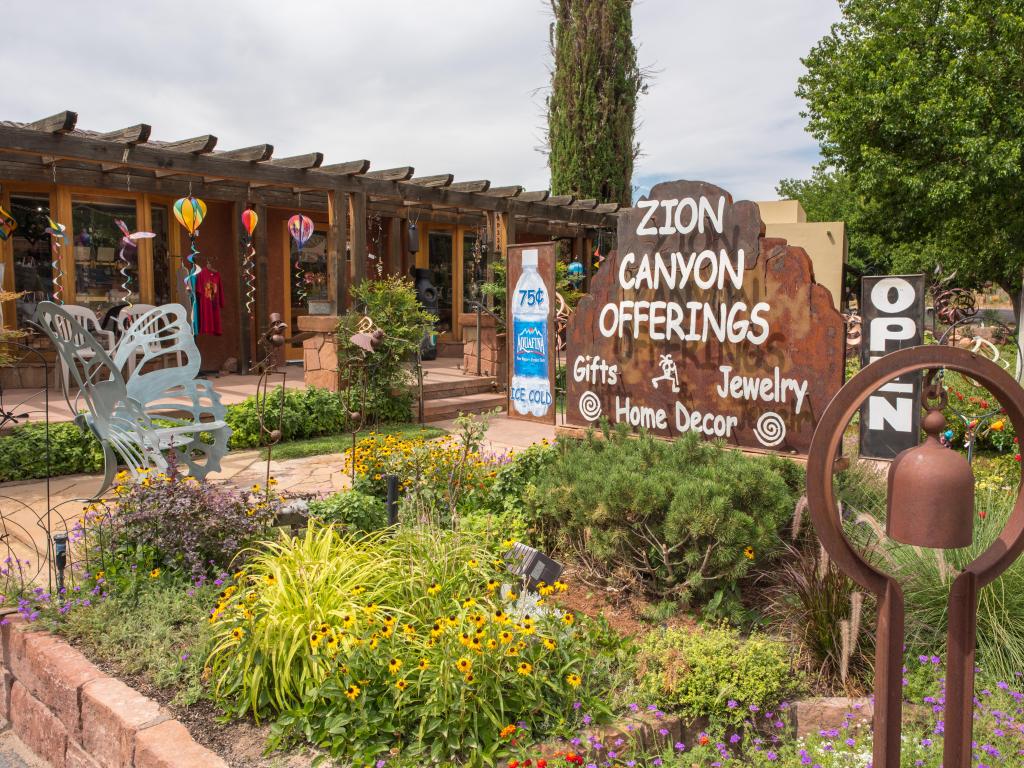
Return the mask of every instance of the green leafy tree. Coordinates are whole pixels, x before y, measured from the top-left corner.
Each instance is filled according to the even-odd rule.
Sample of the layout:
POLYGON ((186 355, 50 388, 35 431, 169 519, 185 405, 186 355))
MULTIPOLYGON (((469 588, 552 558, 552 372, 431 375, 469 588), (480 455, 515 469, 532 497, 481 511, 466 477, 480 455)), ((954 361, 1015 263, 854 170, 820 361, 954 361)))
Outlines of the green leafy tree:
POLYGON ((804 59, 807 70, 796 91, 805 100, 809 131, 819 140, 826 163, 849 175, 852 191, 886 224, 879 233, 890 246, 894 269, 957 270, 959 283, 973 287, 993 280, 1018 301, 1024 256, 1024 186, 1021 181, 1024 152, 1024 8, 1020 1, 960 0, 841 0, 842 18, 804 59))
POLYGON ((631 0, 550 0, 554 19, 551 26, 550 43, 554 64, 548 101, 548 142, 552 194, 567 194, 627 205, 631 203, 633 163, 640 149, 635 140, 635 114, 638 95, 645 90, 645 78, 637 63, 636 48, 632 39, 631 0))

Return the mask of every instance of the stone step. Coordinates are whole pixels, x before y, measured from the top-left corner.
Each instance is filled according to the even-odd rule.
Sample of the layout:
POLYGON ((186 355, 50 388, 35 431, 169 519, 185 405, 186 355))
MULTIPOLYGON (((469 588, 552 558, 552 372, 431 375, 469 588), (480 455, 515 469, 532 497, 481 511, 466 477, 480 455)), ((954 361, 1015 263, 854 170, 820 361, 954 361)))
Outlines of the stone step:
POLYGON ((433 380, 429 374, 424 376, 423 391, 424 400, 434 400, 449 397, 487 393, 494 393, 496 388, 496 381, 494 377, 479 377, 466 375, 448 376, 442 379, 433 380))
POLYGON ((504 409, 506 405, 506 395, 502 393, 478 393, 430 400, 424 401, 424 418, 426 422, 441 421, 455 418, 460 414, 480 413, 492 411, 496 408, 504 409))

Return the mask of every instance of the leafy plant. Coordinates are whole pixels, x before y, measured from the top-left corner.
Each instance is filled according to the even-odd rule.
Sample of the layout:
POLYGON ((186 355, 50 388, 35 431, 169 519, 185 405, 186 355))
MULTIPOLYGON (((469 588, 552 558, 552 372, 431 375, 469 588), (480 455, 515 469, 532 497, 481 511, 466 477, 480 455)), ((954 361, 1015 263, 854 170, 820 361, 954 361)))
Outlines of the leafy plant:
POLYGON ((675 629, 655 630, 641 642, 638 652, 639 689, 652 700, 689 718, 705 717, 714 725, 740 726, 753 710, 772 708, 798 688, 798 681, 792 674, 788 648, 785 643, 756 633, 743 640, 736 630, 724 626, 694 631, 675 629))
POLYGON ((552 610, 536 617, 512 618, 509 587, 502 588, 502 561, 472 538, 450 532, 422 528, 400 531, 395 536, 342 537, 331 527, 312 523, 302 539, 283 538, 254 550, 229 593, 214 609, 215 645, 209 661, 215 693, 228 712, 275 718, 272 743, 279 745, 291 739, 307 739, 340 758, 375 759, 384 752, 443 764, 491 762, 506 746, 502 733, 511 723, 529 723, 549 733, 572 722, 576 716, 571 702, 582 699, 598 713, 604 711, 590 686, 588 656, 572 615, 552 610))
POLYGON ((781 460, 753 458, 701 441, 692 435, 667 443, 644 434, 633 440, 622 430, 606 431, 602 440, 593 435, 582 441, 559 442, 557 458, 543 474, 530 501, 530 514, 542 538, 582 557, 583 564, 601 578, 640 587, 656 599, 680 599, 703 607, 714 616, 739 611, 738 582, 748 574, 752 564, 766 565, 782 545, 777 532, 791 514, 796 496, 779 472, 781 460))
MULTIPOLYGON (((277 387, 267 394, 263 416, 267 429, 276 429, 280 420, 283 441, 288 441, 344 433, 349 427, 347 402, 342 394, 314 387, 302 389, 286 388, 284 392, 282 413, 281 388, 277 387)), ((232 449, 254 448, 263 445, 266 441, 260 425, 260 411, 256 397, 249 397, 243 402, 228 406, 225 419, 232 432, 229 445, 232 449)))
POLYGON ((49 472, 51 476, 100 471, 103 467, 103 453, 99 442, 91 432, 84 432, 71 422, 49 424, 49 435, 44 423, 27 423, 13 427, 8 434, 0 436, 0 483, 29 479, 47 477, 47 454, 49 458, 49 472))
POLYGON ((413 285, 406 277, 387 276, 374 280, 367 280, 352 288, 354 310, 339 319, 337 334, 339 367, 345 380, 349 408, 354 411, 363 410, 364 398, 366 405, 364 414, 373 424, 388 421, 408 421, 411 415, 411 374, 405 363, 414 357, 425 334, 432 328, 437 319, 419 305, 413 285), (364 317, 369 317, 376 328, 384 333, 376 350, 370 355, 349 340, 360 328, 364 317))
POLYGON ((118 474, 111 507, 91 506, 75 535, 84 538, 84 544, 101 558, 101 568, 111 574, 131 568, 146 570, 162 567, 200 577, 228 566, 241 548, 270 527, 284 499, 272 490, 254 486, 249 494, 226 485, 200 482, 193 477, 180 475, 172 466, 168 473, 145 472, 141 480, 133 483, 126 471, 118 474))
POLYGON ((325 523, 331 523, 353 532, 370 532, 384 528, 387 524, 387 512, 385 502, 378 497, 356 490, 351 490, 334 494, 322 499, 311 501, 308 506, 309 516, 325 523))

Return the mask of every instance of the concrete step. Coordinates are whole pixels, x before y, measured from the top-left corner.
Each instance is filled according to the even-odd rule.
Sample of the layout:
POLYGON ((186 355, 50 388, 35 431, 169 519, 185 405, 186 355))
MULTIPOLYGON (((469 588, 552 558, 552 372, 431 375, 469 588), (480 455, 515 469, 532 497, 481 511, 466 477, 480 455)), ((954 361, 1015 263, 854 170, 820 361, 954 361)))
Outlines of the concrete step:
POLYGON ((506 397, 504 393, 476 393, 428 400, 424 401, 424 418, 426 422, 448 420, 456 417, 460 414, 480 413, 492 411, 496 408, 504 409, 506 405, 506 397))

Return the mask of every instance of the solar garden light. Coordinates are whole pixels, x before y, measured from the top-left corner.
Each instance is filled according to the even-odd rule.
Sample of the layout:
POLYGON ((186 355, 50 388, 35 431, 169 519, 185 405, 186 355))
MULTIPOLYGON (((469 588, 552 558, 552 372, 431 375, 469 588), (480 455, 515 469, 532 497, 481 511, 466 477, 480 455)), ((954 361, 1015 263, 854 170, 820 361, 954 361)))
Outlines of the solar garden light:
POLYGON ((535 549, 524 544, 516 542, 511 549, 505 556, 510 572, 522 578, 525 588, 531 591, 536 591, 538 583, 543 582, 550 585, 560 578, 563 569, 562 565, 535 549))
POLYGON ((68 542, 68 535, 63 531, 52 536, 54 559, 56 570, 56 585, 58 595, 64 588, 64 574, 67 564, 68 542))
MULTIPOLYGON (((900 583, 868 562, 846 539, 831 481, 845 428, 862 404, 886 382, 927 369, 923 400, 928 412, 921 423, 927 436, 924 442, 899 454, 891 464, 888 477, 887 532, 891 538, 910 545, 943 549, 965 547, 972 543, 974 508, 974 478, 967 460, 958 452, 942 446, 937 438, 946 427, 941 411, 946 396, 937 385, 939 369, 955 370, 979 382, 1001 403, 1018 434, 1024 430, 1024 389, 1000 366, 967 350, 943 345, 929 345, 898 350, 865 367, 845 385, 824 411, 811 441, 807 470, 807 492, 810 514, 818 538, 840 570, 878 597, 874 691, 875 698, 873 764, 876 768, 897 768, 900 764, 903 654, 905 607, 900 583)), ((947 667, 943 765, 947 768, 968 768, 971 764, 978 591, 1001 575, 1024 550, 1024 497, 1019 490, 1013 510, 999 537, 958 575, 951 586, 948 607, 947 667)))

